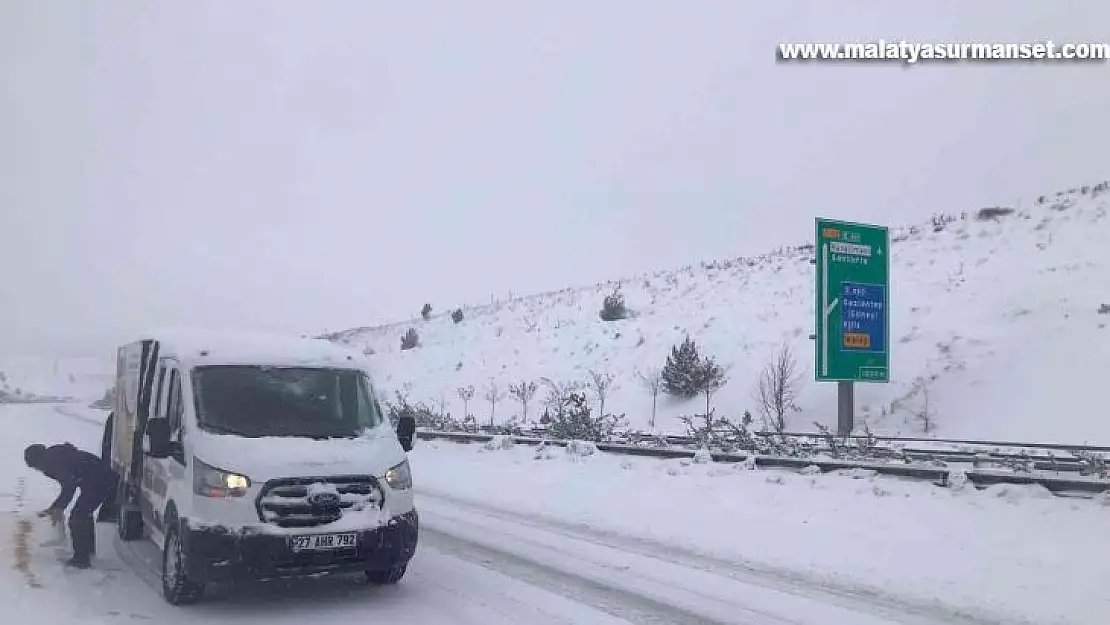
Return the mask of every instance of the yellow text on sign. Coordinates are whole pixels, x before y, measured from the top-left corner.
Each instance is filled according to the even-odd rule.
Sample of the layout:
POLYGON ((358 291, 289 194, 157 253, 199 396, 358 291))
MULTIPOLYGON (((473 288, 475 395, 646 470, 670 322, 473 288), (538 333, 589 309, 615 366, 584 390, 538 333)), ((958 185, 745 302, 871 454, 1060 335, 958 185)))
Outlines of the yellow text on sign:
POLYGON ((871 338, 869 334, 863 333, 843 333, 843 343, 845 348, 861 348, 865 349, 871 347, 871 338))

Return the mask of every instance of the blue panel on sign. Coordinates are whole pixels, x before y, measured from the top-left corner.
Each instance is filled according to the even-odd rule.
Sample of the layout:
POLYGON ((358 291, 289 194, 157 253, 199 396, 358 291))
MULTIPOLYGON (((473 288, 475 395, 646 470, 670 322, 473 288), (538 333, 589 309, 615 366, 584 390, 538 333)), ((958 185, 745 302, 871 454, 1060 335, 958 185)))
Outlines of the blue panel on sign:
POLYGON ((845 351, 866 352, 886 352, 886 285, 843 282, 840 304, 841 308, 841 335, 840 348, 845 351))

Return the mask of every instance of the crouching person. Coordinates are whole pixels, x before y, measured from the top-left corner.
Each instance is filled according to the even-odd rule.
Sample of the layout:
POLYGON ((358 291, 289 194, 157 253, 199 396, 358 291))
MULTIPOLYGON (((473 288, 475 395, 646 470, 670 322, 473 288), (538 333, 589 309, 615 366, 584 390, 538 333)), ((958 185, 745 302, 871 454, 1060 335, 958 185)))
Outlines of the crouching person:
POLYGON ((66 509, 79 488, 80 494, 70 513, 68 525, 74 555, 66 564, 78 568, 87 568, 91 566, 91 557, 95 551, 95 528, 93 515, 107 500, 115 483, 114 473, 98 456, 74 447, 70 442, 48 447, 40 444, 29 445, 25 450, 25 461, 28 466, 59 482, 61 491, 50 507, 39 513, 39 517, 49 517, 60 523, 66 509))

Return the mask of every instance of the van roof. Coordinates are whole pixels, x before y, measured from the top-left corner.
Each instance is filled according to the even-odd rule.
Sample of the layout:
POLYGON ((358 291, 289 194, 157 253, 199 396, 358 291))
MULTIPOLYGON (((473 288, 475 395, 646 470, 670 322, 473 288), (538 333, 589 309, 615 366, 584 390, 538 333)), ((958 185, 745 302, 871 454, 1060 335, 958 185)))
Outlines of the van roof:
POLYGON ((155 339, 159 344, 159 356, 173 358, 187 366, 231 364, 252 365, 300 366, 365 369, 368 363, 361 353, 323 339, 305 338, 257 333, 200 331, 194 330, 172 330, 145 334, 144 338, 155 339))

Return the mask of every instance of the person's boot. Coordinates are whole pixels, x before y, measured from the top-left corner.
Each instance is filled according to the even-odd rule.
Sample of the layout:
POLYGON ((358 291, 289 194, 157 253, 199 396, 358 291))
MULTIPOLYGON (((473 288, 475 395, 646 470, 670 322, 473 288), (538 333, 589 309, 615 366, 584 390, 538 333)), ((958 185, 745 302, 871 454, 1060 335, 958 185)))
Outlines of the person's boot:
POLYGON ((91 557, 95 550, 95 529, 91 515, 87 517, 75 517, 71 516, 69 525, 73 549, 73 556, 67 561, 65 565, 85 570, 91 566, 91 557))

